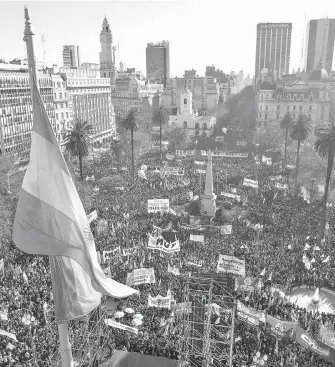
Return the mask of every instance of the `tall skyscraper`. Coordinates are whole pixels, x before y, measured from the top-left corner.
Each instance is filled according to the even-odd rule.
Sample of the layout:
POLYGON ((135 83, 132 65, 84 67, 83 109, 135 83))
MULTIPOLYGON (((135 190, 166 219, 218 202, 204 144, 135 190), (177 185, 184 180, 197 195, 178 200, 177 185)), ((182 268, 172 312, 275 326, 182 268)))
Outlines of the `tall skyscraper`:
POLYGON ((256 55, 255 72, 255 77, 258 77, 263 68, 269 68, 275 77, 279 77, 282 75, 289 73, 290 55, 292 23, 258 23, 257 28, 256 55))
POLYGON ((148 43, 146 50, 146 68, 147 78, 149 82, 153 82, 163 84, 166 88, 166 84, 170 76, 170 66, 169 45, 169 41, 165 41, 158 43, 148 43))
POLYGON ((71 67, 76 68, 80 66, 80 61, 79 46, 71 45, 64 45, 63 48, 63 66, 66 67, 71 67))
POLYGON ((321 59, 323 63, 325 68, 328 72, 332 69, 333 56, 334 52, 335 30, 335 19, 330 19, 326 18, 324 19, 310 20, 307 24, 306 38, 305 49, 305 71, 309 74, 316 68, 321 59))
POLYGON ((110 80, 114 80, 115 70, 115 63, 113 47, 113 42, 112 33, 106 16, 103 21, 102 28, 100 35, 101 51, 99 55, 100 63, 100 78, 110 78, 110 80))

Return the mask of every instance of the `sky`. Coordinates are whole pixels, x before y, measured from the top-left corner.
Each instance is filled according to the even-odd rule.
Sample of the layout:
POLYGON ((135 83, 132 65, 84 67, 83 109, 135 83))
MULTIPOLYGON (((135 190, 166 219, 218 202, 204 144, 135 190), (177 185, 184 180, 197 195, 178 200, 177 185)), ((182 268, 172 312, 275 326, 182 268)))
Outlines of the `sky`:
POLYGON ((43 44, 40 37, 44 34, 46 59, 61 66, 62 62, 62 45, 73 44, 80 46, 81 61, 98 63, 100 48, 99 38, 103 19, 106 13, 115 41, 119 41, 121 59, 129 67, 135 67, 145 73, 145 51, 147 43, 168 40, 170 44, 170 68, 172 76, 182 76, 185 70, 194 68, 200 75, 204 75, 206 65, 213 65, 226 72, 243 70, 245 74, 254 75, 256 40, 256 25, 260 22, 293 22, 290 66, 290 70, 299 68, 303 35, 306 31, 305 20, 328 17, 335 18, 334 0, 236 0, 232 1, 220 0, 125 0, 100 2, 96 1, 32 1, 22 2, 13 0, 9 2, 0 0, 0 57, 9 61, 16 57, 26 58, 25 44, 23 40, 24 22, 24 6, 28 6, 34 37, 35 55, 38 60, 43 60, 43 44))

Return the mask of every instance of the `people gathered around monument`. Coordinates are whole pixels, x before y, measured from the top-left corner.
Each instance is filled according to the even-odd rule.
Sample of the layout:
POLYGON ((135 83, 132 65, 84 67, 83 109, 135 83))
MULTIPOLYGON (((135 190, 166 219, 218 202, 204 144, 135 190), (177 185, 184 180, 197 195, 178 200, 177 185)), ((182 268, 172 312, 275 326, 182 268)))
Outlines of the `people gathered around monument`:
MULTIPOLYGON (((262 162, 262 157, 249 153, 242 157, 213 157, 213 187, 220 213, 205 225, 197 220, 199 209, 199 197, 204 191, 207 156, 196 151, 194 156, 179 156, 175 153, 163 162, 153 153, 138 158, 136 172, 145 164, 144 177, 139 175, 132 184, 131 166, 117 167, 112 171, 110 165, 97 162, 86 168, 88 177, 96 176, 85 183, 95 195, 91 206, 85 208, 87 214, 97 211, 97 217, 92 220, 91 225, 101 266, 108 276, 125 284, 129 273, 136 269, 154 268, 155 282, 132 286, 140 290, 140 295, 133 296, 120 303, 114 311, 106 311, 110 317, 120 312, 115 321, 138 330, 138 334, 115 327, 109 327, 104 341, 108 349, 108 358, 115 349, 180 360, 180 328, 177 315, 167 308, 148 307, 148 298, 170 294, 175 305, 185 302, 184 287, 189 275, 217 273, 219 255, 233 256, 245 262, 245 277, 255 282, 252 290, 240 289, 233 281, 228 290, 235 301, 248 309, 278 320, 295 323, 316 343, 324 343, 320 329, 335 333, 335 296, 325 312, 312 305, 304 307, 291 299, 292 292, 335 290, 334 260, 335 256, 333 229, 335 225, 335 210, 328 206, 328 224, 325 236, 320 244, 316 242, 322 201, 317 197, 308 200, 286 188, 287 176, 273 165, 262 162), (180 250, 170 253, 148 248, 149 237, 161 234, 169 242, 179 241, 180 250), (148 213, 148 200, 169 199, 170 210, 166 213, 148 213), (121 182, 118 187, 100 185, 98 180, 109 175, 117 175, 121 182), (163 175, 168 166, 180 167, 180 174, 163 175), (137 326, 127 308, 143 316, 137 326), (246 178, 257 183, 257 187, 243 184, 246 178), (203 236, 203 241, 191 239, 190 235, 203 236)), ((48 257, 25 255, 15 247, 10 237, 0 238, 0 366, 34 366, 37 359, 39 366, 50 366, 50 359, 58 349, 57 329, 53 323, 52 307, 53 301, 50 269, 48 257)), ((331 362, 314 348, 300 344, 293 333, 275 336, 261 317, 255 325, 239 317, 241 310, 237 309, 234 331, 233 366, 250 366, 257 351, 263 356, 267 355, 267 366, 330 366, 331 362)), ((316 301, 321 304, 320 296, 316 301)))

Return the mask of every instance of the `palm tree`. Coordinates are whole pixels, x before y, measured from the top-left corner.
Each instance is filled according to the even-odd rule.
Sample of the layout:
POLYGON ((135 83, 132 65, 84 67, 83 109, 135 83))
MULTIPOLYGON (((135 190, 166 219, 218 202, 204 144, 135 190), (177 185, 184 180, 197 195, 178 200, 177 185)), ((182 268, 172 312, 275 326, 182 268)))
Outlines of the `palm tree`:
POLYGON ((295 184, 294 187, 296 194, 297 192, 297 181, 298 177, 299 161, 299 157, 301 142, 306 140, 307 136, 308 137, 312 130, 312 125, 310 120, 307 116, 303 114, 299 114, 298 118, 294 121, 291 129, 290 136, 291 139, 297 141, 297 147, 296 168, 295 184))
POLYGON ((131 135, 131 140, 132 160, 132 179, 134 183, 134 133, 138 128, 141 117, 139 110, 136 108, 131 108, 128 113, 124 120, 121 123, 126 130, 130 131, 131 135))
POLYGON ((288 136, 289 130, 292 128, 293 120, 294 122, 293 117, 289 111, 288 111, 282 119, 280 123, 280 128, 283 130, 285 130, 285 141, 284 160, 284 172, 286 171, 287 157, 287 148, 288 136))
POLYGON ((168 121, 169 115, 168 111, 165 107, 161 106, 160 106, 154 110, 153 118, 154 122, 159 124, 160 128, 160 157, 162 160, 162 126, 168 121))
POLYGON ((93 126, 86 121, 75 121, 71 126, 71 127, 67 132, 64 138, 65 151, 68 151, 71 155, 78 156, 79 160, 80 170, 80 176, 83 180, 83 175, 82 158, 89 154, 90 147, 92 143, 91 139, 91 135, 93 132, 93 126))
POLYGON ((315 150, 323 159, 327 158, 327 166, 326 181, 323 199, 320 226, 318 234, 317 239, 318 244, 320 244, 322 237, 323 239, 324 234, 326 218, 326 208, 328 196, 329 187, 334 160, 335 150, 335 125, 333 120, 315 129, 315 134, 317 139, 314 145, 315 150))

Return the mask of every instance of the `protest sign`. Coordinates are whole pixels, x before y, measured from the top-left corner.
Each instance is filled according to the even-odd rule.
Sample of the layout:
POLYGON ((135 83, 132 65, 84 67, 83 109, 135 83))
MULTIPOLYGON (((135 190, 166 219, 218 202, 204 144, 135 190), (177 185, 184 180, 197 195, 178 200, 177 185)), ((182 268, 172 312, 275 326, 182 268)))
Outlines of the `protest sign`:
POLYGON ((139 269, 135 269, 130 273, 128 273, 126 283, 128 286, 132 286, 146 283, 147 284, 156 283, 155 277, 154 268, 143 268, 139 269))
POLYGON ((116 320, 110 319, 105 319, 105 324, 107 324, 109 326, 123 330, 130 332, 131 332, 137 335, 138 333, 138 329, 133 327, 128 326, 115 321, 116 320))
POLYGON ((241 201, 241 197, 240 196, 236 194, 230 193, 221 192, 221 196, 222 196, 235 199, 238 201, 241 201))
POLYGON ((285 321, 278 319, 268 315, 266 315, 266 320, 267 324, 269 324, 271 332, 274 336, 279 337, 283 337, 288 335, 288 333, 292 333, 291 335, 296 332, 296 331, 298 324, 297 322, 293 322, 285 321))
POLYGON ((232 225, 230 224, 228 225, 224 225, 220 227, 220 234, 224 235, 229 234, 233 233, 232 232, 232 225))
POLYGON ((121 251, 120 246, 112 250, 108 251, 103 251, 102 260, 104 262, 109 261, 111 259, 112 255, 116 255, 114 254, 122 252, 121 251))
POLYGON ((148 248, 154 250, 158 250, 166 253, 170 253, 179 252, 180 250, 180 244, 178 239, 177 239, 173 242, 167 242, 162 236, 156 237, 154 237, 150 234, 147 235, 149 236, 148 243, 148 248))
POLYGON ((243 277, 245 277, 245 260, 241 260, 233 256, 225 255, 221 255, 220 253, 217 268, 217 273, 224 272, 225 272, 243 277))
POLYGON ((148 307, 165 308, 170 309, 171 305, 171 294, 169 290, 166 297, 159 295, 155 296, 157 297, 152 297, 149 293, 148 298, 148 307))
POLYGON ((178 303, 173 305, 171 304, 170 310, 174 312, 176 315, 180 315, 184 313, 191 313, 192 309, 192 303, 190 302, 185 302, 183 303, 178 303))
POLYGON ((254 188, 258 188, 258 182, 257 180, 253 180, 245 178, 244 177, 243 185, 246 186, 254 188))
POLYGON ((159 212, 164 213, 168 213, 169 211, 169 199, 149 199, 148 202, 148 213, 155 213, 159 212))
POLYGON ((237 277, 235 280, 235 286, 236 290, 243 291, 254 291, 258 278, 252 277, 237 277))
POLYGON ((196 235, 190 234, 190 240, 192 241, 204 243, 204 235, 196 235))
POLYGON ((134 248, 126 248, 122 250, 123 257, 124 256, 128 256, 132 255, 137 252, 138 248, 136 247, 132 247, 134 248))

